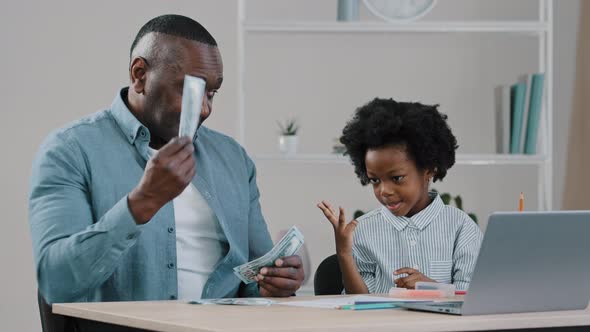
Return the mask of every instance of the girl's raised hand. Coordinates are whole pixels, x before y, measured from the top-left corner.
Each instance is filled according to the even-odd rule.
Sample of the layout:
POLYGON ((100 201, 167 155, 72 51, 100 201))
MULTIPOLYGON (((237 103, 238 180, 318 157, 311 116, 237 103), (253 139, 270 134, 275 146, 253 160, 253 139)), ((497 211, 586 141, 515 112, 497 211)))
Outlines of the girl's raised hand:
POLYGON ((329 203, 323 201, 317 205, 322 211, 328 220, 332 225, 334 229, 337 254, 340 256, 345 255, 352 255, 353 234, 357 224, 357 220, 353 220, 347 224, 345 217, 345 214, 343 208, 339 206, 339 214, 331 207, 329 203))

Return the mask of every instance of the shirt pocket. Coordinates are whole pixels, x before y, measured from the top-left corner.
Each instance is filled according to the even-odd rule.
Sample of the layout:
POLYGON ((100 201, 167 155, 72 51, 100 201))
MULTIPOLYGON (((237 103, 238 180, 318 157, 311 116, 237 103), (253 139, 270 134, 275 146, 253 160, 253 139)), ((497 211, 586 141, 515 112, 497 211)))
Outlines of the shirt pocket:
POLYGON ((430 261, 429 265, 429 269, 430 273, 429 277, 437 282, 450 284, 452 281, 452 260, 439 260, 435 261, 430 261))

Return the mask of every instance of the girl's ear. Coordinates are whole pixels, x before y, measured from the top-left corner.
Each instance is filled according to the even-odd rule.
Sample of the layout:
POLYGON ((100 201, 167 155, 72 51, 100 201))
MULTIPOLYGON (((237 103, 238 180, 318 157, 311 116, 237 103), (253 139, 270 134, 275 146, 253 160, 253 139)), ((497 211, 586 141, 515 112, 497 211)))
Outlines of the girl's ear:
POLYGON ((426 170, 424 173, 424 179, 428 184, 433 179, 436 174, 437 170, 435 167, 434 170, 426 170))

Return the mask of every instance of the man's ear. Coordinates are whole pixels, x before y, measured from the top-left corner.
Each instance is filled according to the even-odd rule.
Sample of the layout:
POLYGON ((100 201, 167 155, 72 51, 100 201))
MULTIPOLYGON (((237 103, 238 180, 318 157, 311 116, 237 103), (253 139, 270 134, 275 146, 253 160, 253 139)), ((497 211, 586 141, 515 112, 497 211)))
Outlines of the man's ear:
POLYGON ((142 57, 135 57, 132 61, 130 65, 130 72, 131 88, 138 94, 143 94, 145 87, 146 76, 147 70, 147 61, 142 57))

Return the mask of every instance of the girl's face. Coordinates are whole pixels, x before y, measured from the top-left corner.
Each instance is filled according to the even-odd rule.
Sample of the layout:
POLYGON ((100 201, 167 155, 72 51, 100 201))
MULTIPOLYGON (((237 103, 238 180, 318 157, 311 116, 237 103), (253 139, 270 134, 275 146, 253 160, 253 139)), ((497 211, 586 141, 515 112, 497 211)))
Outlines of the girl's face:
POLYGON ((431 171, 425 171, 417 169, 415 162, 408 156, 405 146, 401 145, 397 145, 373 150, 369 149, 365 156, 365 164, 368 177, 373 188, 374 193, 377 200, 397 216, 405 216, 410 217, 427 207, 430 202, 428 191, 429 183, 430 179, 433 175, 431 171))

